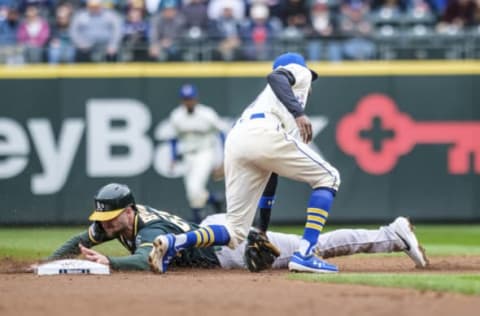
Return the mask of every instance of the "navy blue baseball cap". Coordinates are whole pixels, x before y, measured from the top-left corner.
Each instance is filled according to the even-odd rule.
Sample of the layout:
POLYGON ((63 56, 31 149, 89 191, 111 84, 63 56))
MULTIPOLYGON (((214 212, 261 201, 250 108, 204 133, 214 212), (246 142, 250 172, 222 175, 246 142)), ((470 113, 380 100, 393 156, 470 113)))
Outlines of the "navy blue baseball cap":
POLYGON ((197 90, 195 86, 191 84, 184 84, 180 89, 179 94, 180 98, 185 99, 189 99, 196 98, 197 96, 197 90))
POLYGON ((316 80, 318 78, 318 74, 314 71, 313 70, 308 68, 305 61, 304 57, 298 53, 287 52, 277 57, 274 61, 273 65, 273 69, 275 69, 280 66, 285 66, 289 64, 297 64, 302 66, 310 70, 312 74, 312 81, 316 80))

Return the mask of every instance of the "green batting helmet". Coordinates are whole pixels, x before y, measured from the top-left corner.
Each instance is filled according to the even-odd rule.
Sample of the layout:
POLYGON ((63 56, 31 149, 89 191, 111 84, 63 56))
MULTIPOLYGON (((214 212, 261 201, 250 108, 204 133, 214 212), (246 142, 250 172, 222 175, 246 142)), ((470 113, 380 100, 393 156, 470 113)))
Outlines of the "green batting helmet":
POLYGON ((135 204, 134 198, 132 193, 128 186, 126 185, 115 183, 111 183, 101 188, 97 193, 94 199, 95 209, 91 215, 90 214, 89 220, 94 221, 107 221, 115 218, 123 212, 125 208, 131 205, 135 204))

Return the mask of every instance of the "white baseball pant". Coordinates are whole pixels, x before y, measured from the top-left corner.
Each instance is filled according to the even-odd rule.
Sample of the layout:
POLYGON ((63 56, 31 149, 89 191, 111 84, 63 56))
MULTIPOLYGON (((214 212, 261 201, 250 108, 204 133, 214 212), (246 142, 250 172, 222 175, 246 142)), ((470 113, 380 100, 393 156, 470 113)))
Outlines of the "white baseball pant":
POLYGON ((205 207, 209 194, 207 187, 208 182, 215 163, 215 157, 216 153, 214 148, 206 148, 193 152, 184 154, 185 167, 186 166, 184 178, 184 182, 187 198, 189 202, 189 206, 192 208, 201 208, 205 207))
MULTIPOLYGON (((341 229, 321 234, 318 239, 316 246, 319 254, 324 258, 351 255, 359 253, 386 253, 396 251, 404 251, 405 245, 397 236, 389 226, 383 226, 378 229, 371 230, 363 229, 341 229)), ((297 235, 274 232, 267 232, 268 239, 280 250, 281 254, 274 262, 273 268, 287 268, 291 256, 298 249, 301 237, 297 235)), ((234 249, 224 246, 216 251, 221 267, 226 269, 239 268, 246 268, 244 262, 245 240, 239 246, 234 249)), ((201 225, 224 225, 226 220, 224 214, 216 214, 206 218, 201 225)))
POLYGON ((231 238, 229 246, 234 247, 245 239, 253 222, 259 198, 260 198, 271 173, 274 172, 281 176, 309 184, 312 188, 327 187, 337 190, 340 184, 340 179, 338 171, 305 144, 297 140, 282 129, 277 119, 270 114, 265 114, 266 118, 246 119, 240 119, 228 135, 225 145, 225 163, 227 214, 227 227, 231 238))

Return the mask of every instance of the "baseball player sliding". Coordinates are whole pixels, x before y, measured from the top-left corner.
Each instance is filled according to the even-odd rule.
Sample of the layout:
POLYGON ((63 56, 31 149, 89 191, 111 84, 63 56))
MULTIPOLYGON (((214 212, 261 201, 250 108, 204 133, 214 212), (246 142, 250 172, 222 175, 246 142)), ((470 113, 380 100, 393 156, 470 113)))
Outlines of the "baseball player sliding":
POLYGON ((156 238, 150 257, 153 269, 158 272, 165 272, 169 261, 180 250, 190 247, 203 247, 208 244, 227 245, 234 248, 246 238, 253 221, 258 201, 272 174, 276 174, 292 179, 307 183, 311 186, 312 190, 307 209, 307 221, 297 251, 292 255, 288 266, 290 270, 323 273, 338 272, 337 267, 322 260, 314 254, 315 245, 327 219, 335 195, 340 185, 340 179, 338 171, 306 145, 312 138, 312 126, 304 111, 312 81, 317 78, 317 74, 306 66, 303 56, 296 53, 287 53, 277 57, 273 64, 273 72, 267 76, 268 85, 246 109, 228 135, 225 145, 225 174, 227 209, 226 225, 210 225, 204 230, 191 232, 177 236, 170 234, 156 238))
POLYGON ((203 104, 198 103, 198 92, 196 87, 191 84, 185 84, 180 88, 179 95, 182 102, 170 113, 170 122, 174 130, 175 136, 171 141, 172 153, 172 160, 174 163, 180 159, 184 160, 185 167, 184 182, 187 198, 193 214, 193 221, 199 223, 202 218, 201 212, 207 203, 211 204, 218 211, 223 211, 221 198, 207 190, 207 184, 210 176, 215 167, 215 162, 216 148, 219 135, 223 136, 230 127, 221 120, 216 112, 211 108, 203 104))
MULTIPOLYGON (((135 203, 134 195, 126 185, 111 183, 100 188, 94 199, 95 209, 89 219, 93 222, 87 230, 73 237, 56 250, 47 260, 63 259, 81 254, 88 260, 107 265, 116 270, 149 270, 148 255, 155 237, 162 234, 187 232, 200 227, 177 216, 151 207, 135 203), (118 239, 131 255, 119 257, 106 256, 91 248, 95 246, 114 239, 118 239)), ((399 216, 393 223, 375 230, 355 229, 342 229, 320 235, 316 243, 318 256, 330 257, 363 253, 373 253, 405 251, 418 267, 424 267, 428 262, 422 253, 417 251, 420 247, 407 219, 399 216)), ((170 267, 219 267, 227 269, 236 268, 245 268, 243 253, 246 247, 246 242, 242 242, 235 250, 225 246, 221 247, 191 248, 183 250, 170 263, 170 267)), ((273 268, 286 268, 291 257, 298 248, 301 240, 300 236, 296 235, 272 232, 267 232, 268 237, 274 246, 280 250, 281 254, 273 263, 273 268)), ((226 214, 216 214, 206 217, 201 225, 205 227, 209 225, 226 225, 226 214)))

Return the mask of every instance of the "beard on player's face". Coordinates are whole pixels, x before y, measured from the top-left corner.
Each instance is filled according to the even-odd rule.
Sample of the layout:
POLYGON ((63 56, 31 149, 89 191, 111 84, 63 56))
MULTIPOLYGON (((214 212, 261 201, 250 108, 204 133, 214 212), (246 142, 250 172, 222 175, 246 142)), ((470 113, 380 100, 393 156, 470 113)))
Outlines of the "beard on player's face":
POLYGON ((108 237, 111 238, 119 236, 122 233, 128 228, 128 223, 126 213, 125 211, 115 218, 108 221, 102 221, 101 224, 103 229, 108 237))
POLYGON ((188 113, 193 113, 196 105, 197 104, 197 100, 195 99, 183 99, 183 104, 186 108, 188 113))

